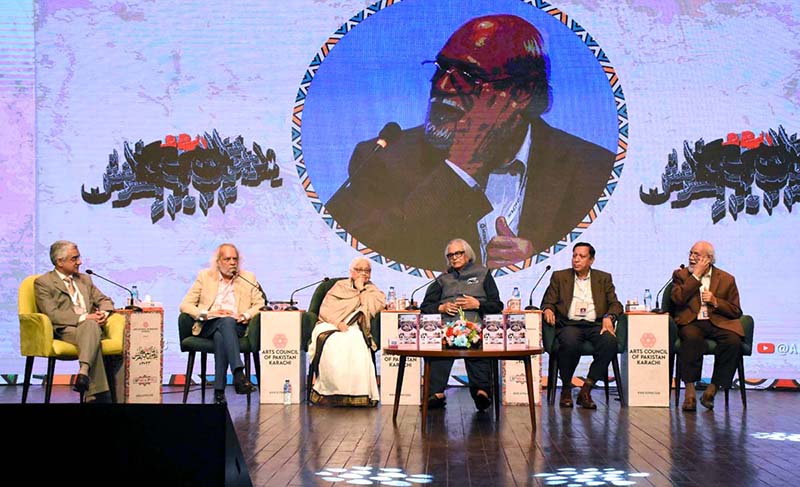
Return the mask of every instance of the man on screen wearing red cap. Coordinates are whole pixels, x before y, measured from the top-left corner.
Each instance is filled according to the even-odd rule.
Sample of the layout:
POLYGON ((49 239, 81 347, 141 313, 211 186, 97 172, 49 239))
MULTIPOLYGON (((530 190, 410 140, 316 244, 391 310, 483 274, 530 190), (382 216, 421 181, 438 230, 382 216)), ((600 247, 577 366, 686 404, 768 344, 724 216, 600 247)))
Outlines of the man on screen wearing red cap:
POLYGON ((480 253, 480 261, 493 268, 520 262, 560 240, 584 218, 603 191, 614 162, 612 152, 550 126, 540 117, 550 106, 549 63, 539 31, 524 19, 510 15, 491 15, 470 20, 452 35, 436 57, 426 124, 394 134, 384 149, 375 152, 376 140, 359 143, 349 163, 349 180, 327 201, 326 208, 343 228, 378 252, 405 264, 432 269, 442 268, 439 252, 452 237, 463 236, 480 253))

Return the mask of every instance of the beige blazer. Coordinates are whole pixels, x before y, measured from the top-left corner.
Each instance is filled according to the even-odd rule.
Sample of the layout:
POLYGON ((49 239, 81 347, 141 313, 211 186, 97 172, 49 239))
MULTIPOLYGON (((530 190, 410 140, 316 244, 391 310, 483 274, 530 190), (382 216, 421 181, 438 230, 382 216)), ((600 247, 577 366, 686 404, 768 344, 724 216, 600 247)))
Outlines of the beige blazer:
MULTIPOLYGON (((65 283, 61 280, 55 271, 51 271, 40 276, 34 281, 35 297, 38 310, 49 317, 55 326, 77 326, 79 317, 73 309, 73 304, 65 283)), ((95 287, 90 277, 81 273, 73 275, 73 281, 83 297, 88 313, 96 311, 112 311, 114 307, 113 301, 95 287)))
MULTIPOLYGON (((219 270, 210 268, 200 271, 194 283, 182 301, 180 307, 180 312, 189 314, 197 320, 202 311, 208 311, 216 299, 219 281, 219 270)), ((238 314, 247 313, 248 317, 253 317, 265 304, 262 293, 256 288, 237 276, 234 281, 234 295, 238 314)), ((255 275, 247 271, 239 271, 240 276, 253 283, 257 283, 255 275)), ((196 320, 192 330, 193 335, 198 336, 202 329, 203 323, 196 320)))

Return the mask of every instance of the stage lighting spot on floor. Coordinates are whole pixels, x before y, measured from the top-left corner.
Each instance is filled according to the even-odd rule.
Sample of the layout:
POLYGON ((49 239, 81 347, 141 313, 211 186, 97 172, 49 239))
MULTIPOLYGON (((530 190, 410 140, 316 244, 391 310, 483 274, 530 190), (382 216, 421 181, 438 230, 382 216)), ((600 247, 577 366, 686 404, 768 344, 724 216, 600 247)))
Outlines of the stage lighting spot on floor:
POLYGON ((421 473, 410 474, 406 473, 400 468, 388 467, 378 468, 367 466, 356 466, 348 468, 326 468, 315 473, 327 482, 345 482, 351 485, 380 485, 396 487, 408 487, 421 484, 431 484, 434 480, 433 475, 421 473))
POLYGON ((757 433, 752 433, 751 436, 757 439, 764 439, 776 441, 783 441, 800 442, 800 434, 795 433, 777 432, 759 432, 757 433))
POLYGON ((644 472, 628 472, 624 470, 613 468, 607 468, 601 469, 592 467, 579 470, 573 467, 563 467, 551 472, 543 472, 534 474, 533 477, 541 479, 545 485, 550 486, 582 487, 585 486, 627 486, 636 485, 636 479, 647 477, 651 474, 644 472))

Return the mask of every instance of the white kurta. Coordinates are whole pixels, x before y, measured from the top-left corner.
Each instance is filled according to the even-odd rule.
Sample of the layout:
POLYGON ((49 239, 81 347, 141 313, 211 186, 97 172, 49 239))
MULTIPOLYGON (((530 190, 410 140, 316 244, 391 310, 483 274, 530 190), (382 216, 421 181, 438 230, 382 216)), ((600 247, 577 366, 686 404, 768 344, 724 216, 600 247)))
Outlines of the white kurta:
MULTIPOLYGON (((370 351, 366 345, 360 328, 356 325, 351 325, 347 332, 336 331, 326 341, 319 364, 319 376, 312 388, 319 394, 325 396, 335 395, 354 396, 367 396, 372 400, 379 401, 379 392, 376 378, 376 374, 370 351)), ((317 338, 320 333, 331 330, 335 330, 336 326, 329 323, 318 323, 313 330, 311 345, 309 349, 310 356, 314 357, 317 338)))

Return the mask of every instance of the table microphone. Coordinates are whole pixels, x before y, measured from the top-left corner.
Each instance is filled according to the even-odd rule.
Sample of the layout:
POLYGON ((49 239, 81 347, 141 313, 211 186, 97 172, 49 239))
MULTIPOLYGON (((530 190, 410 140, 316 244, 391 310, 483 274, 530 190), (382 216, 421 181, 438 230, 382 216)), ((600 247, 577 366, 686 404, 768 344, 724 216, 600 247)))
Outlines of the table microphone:
POLYGON ((551 265, 548 264, 544 271, 536 282, 531 291, 529 297, 529 305, 524 310, 539 310, 539 307, 532 305, 532 297, 533 293, 540 283, 545 275, 551 269, 551 265))
POLYGON ((305 289, 323 282, 326 282, 331 279, 329 277, 325 277, 320 280, 302 287, 295 290, 291 292, 289 303, 290 306, 286 309, 295 311, 299 309, 295 306, 296 302, 293 300, 293 296, 298 292, 305 289))
POLYGON ((435 278, 434 278, 421 286, 413 290, 411 294, 410 301, 410 305, 407 310, 418 310, 419 308, 414 301, 414 295, 415 293, 423 288, 428 286, 436 280, 435 278))
POLYGON ((123 289, 127 291, 130 295, 130 304, 123 309, 125 309, 142 312, 142 308, 134 304, 134 298, 132 290, 118 283, 107 278, 97 274, 90 269, 88 269, 84 272, 89 275, 95 276, 99 278, 123 289))
MULTIPOLYGON (((656 296, 656 307, 650 311, 657 313, 663 313, 667 311, 661 309, 659 299, 659 295, 661 295, 666 288, 672 281, 672 277, 670 277, 658 292, 656 296)), ((681 263, 679 269, 684 269, 685 265, 681 263)))
POLYGON ((268 301, 267 297, 264 291, 259 282, 254 283, 245 278, 240 274, 238 270, 234 271, 234 276, 240 278, 247 283, 253 287, 259 290, 263 298, 265 304, 260 309, 260 311, 271 311, 271 308, 267 305, 268 301))

